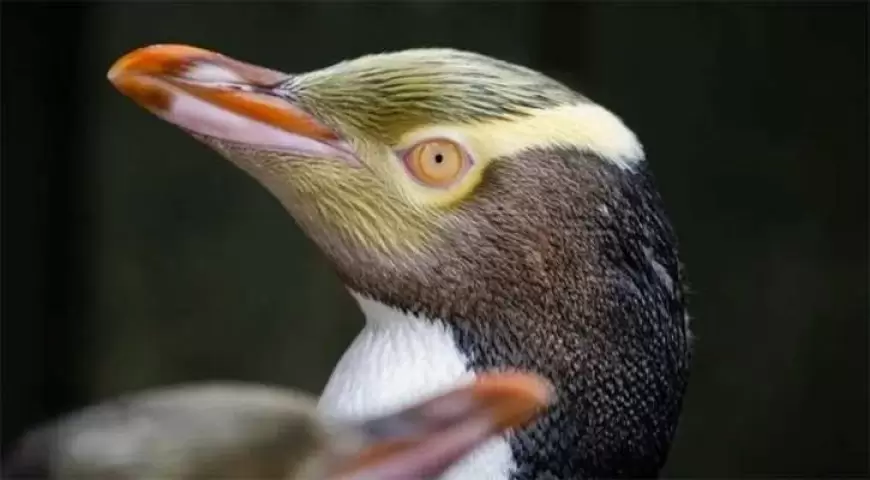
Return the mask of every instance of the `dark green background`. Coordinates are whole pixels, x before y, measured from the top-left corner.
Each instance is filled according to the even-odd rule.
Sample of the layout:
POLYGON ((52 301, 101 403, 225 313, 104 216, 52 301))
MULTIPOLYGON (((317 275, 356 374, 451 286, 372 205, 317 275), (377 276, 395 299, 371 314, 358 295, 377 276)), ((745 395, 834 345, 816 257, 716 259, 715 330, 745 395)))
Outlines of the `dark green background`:
POLYGON ((303 71, 369 52, 419 46, 451 46, 472 49, 531 66, 571 84, 619 114, 643 141, 679 235, 692 285, 697 354, 683 418, 666 474, 692 477, 857 475, 867 471, 868 384, 867 187, 867 5, 859 2, 834 6, 771 3, 650 5, 510 3, 468 4, 421 1, 397 3, 122 3, 82 7, 2 3, 3 445, 36 421, 127 390, 198 379, 239 379, 286 384, 319 391, 335 361, 361 324, 354 305, 316 251, 274 199, 253 180, 176 129, 151 116, 112 89, 104 77, 112 61, 133 48, 153 43, 186 42, 287 71, 303 71))

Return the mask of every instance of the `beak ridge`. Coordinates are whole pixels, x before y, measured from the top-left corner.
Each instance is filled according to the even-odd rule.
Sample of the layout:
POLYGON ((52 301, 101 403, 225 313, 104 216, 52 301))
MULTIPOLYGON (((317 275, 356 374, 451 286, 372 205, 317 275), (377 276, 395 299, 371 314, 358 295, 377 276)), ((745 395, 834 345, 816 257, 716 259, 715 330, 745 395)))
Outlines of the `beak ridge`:
POLYGON ((290 75, 230 58, 221 54, 193 46, 173 44, 157 44, 135 50, 119 58, 109 70, 107 77, 116 88, 140 105, 168 121, 194 132, 250 144, 279 143, 274 132, 254 128, 245 121, 319 142, 330 142, 338 139, 336 133, 297 106, 276 94, 275 86, 291 78, 290 75))
POLYGON ((223 75, 217 74, 221 70, 213 70, 216 76, 210 79, 206 77, 200 80, 218 82, 238 82, 266 88, 287 79, 289 75, 281 72, 239 61, 215 52, 193 46, 178 44, 156 44, 134 50, 121 57, 113 64, 108 73, 108 79, 113 82, 119 76, 131 74, 184 77, 198 65, 212 65, 223 69, 223 75))

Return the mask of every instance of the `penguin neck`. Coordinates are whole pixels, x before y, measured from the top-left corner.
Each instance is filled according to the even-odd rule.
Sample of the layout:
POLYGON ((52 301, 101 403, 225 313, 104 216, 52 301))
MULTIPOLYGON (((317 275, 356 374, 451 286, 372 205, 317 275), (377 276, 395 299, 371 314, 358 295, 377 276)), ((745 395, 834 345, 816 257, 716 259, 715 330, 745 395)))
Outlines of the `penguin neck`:
POLYGON ((471 380, 475 374, 468 368, 469 361, 456 344, 449 326, 440 319, 432 319, 407 313, 352 291, 366 319, 364 327, 345 352, 333 371, 320 400, 320 408, 325 414, 344 419, 357 419, 390 413, 420 401, 424 397, 450 389, 462 382, 471 380))
MULTIPOLYGON (((538 373, 554 383, 558 399, 534 424, 506 436, 516 468, 510 478, 518 480, 657 476, 665 461, 679 417, 691 358, 691 347, 676 239, 649 171, 641 167, 626 171, 573 150, 528 151, 527 157, 506 163, 475 191, 476 202, 465 212, 472 217, 431 248, 443 254, 424 257, 434 264, 398 269, 376 268, 371 261, 339 262, 342 279, 356 292, 368 292, 381 303, 356 296, 369 322, 337 367, 324 395, 323 408, 344 415, 375 414, 452 385, 475 372, 509 368, 538 373), (549 168, 533 169, 524 166, 542 164, 549 168)), ((501 478, 472 473, 467 478, 501 478)))
MULTIPOLYGON (((354 420, 394 412, 426 398, 471 381, 475 375, 468 358, 459 348, 449 325, 445 321, 409 314, 350 290, 366 318, 365 326, 343 355, 333 372, 319 400, 318 410, 329 419, 354 420)), ((515 468, 511 447, 505 438, 496 438, 484 444, 442 476, 442 480, 481 478, 496 480, 508 479, 515 468)))

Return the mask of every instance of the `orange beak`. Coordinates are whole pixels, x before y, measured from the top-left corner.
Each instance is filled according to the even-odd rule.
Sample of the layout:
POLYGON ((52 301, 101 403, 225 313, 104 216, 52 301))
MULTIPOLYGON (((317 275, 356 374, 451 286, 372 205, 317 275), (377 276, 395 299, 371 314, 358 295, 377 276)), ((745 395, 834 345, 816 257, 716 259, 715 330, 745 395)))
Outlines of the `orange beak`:
POLYGON ((167 121, 195 134, 209 138, 246 144, 273 150, 283 150, 310 155, 325 155, 348 154, 346 146, 335 132, 286 98, 279 87, 292 79, 290 75, 230 58, 214 52, 186 45, 153 45, 130 52, 117 60, 108 72, 108 79, 120 91, 138 104, 167 121))
POLYGON ((329 480, 395 480, 413 478, 435 478, 479 445, 509 429, 521 427, 536 417, 552 401, 552 389, 550 383, 537 375, 522 373, 493 373, 479 375, 473 383, 427 400, 394 414, 363 422, 355 428, 363 434, 366 447, 337 461, 329 480))

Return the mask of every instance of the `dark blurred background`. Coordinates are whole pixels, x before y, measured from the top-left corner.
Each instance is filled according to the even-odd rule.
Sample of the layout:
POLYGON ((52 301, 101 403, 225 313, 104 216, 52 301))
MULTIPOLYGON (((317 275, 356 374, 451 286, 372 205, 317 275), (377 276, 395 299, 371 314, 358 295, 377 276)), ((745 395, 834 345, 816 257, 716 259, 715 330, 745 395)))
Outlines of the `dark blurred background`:
POLYGON ((665 475, 682 477, 865 476, 868 468, 868 191, 867 3, 670 4, 473 3, 408 1, 397 3, 90 3, 86 6, 2 3, 2 447, 35 423, 121 392, 198 379, 236 379, 293 385, 318 393, 338 357, 362 323, 355 306, 314 248, 272 197, 243 172, 114 91, 104 77, 111 62, 131 49, 153 43, 187 42, 286 71, 309 70, 365 53, 419 46, 448 46, 471 49, 534 67, 574 86, 623 117, 644 142, 680 239, 692 286, 697 352, 684 414, 665 475))

